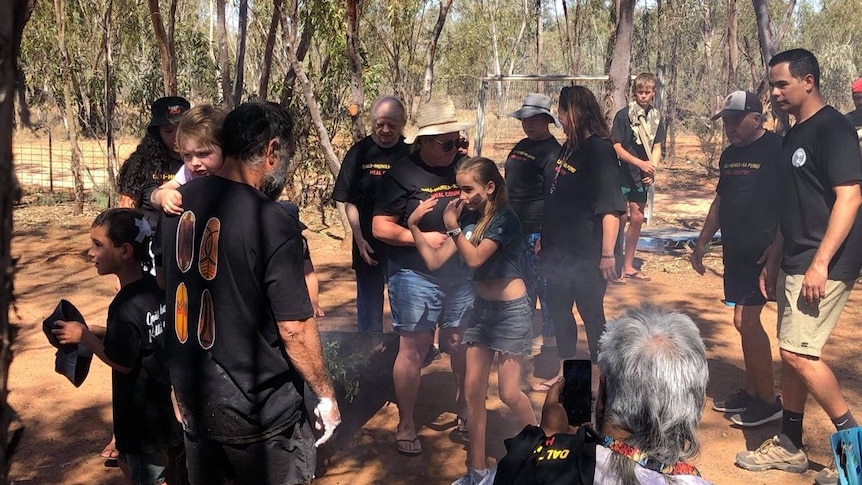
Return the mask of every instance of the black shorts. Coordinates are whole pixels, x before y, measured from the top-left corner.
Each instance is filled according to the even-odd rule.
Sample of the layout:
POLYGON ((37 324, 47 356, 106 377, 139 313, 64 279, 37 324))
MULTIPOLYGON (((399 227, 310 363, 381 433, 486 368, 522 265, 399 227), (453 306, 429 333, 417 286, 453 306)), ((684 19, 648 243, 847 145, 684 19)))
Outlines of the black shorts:
POLYGON ((761 306, 765 304, 766 300, 761 293, 759 287, 759 276, 763 265, 741 262, 729 262, 725 261, 724 278, 724 290, 726 302, 731 302, 743 306, 761 306))
POLYGON ((230 482, 236 485, 290 485, 312 483, 316 466, 316 450, 314 446, 315 439, 310 425, 307 419, 303 418, 280 433, 264 440, 245 444, 227 444, 192 435, 186 432, 185 441, 189 479, 190 485, 206 485, 230 482))

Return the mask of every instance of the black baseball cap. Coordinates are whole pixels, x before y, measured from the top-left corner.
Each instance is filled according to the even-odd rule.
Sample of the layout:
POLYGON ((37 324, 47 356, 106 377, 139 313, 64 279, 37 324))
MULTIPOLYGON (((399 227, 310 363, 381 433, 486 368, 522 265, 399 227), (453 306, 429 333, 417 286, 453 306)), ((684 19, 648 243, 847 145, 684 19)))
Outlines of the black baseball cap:
POLYGON ((152 103, 151 107, 152 117, 147 129, 155 128, 170 124, 176 124, 184 113, 190 109, 190 105, 189 101, 182 97, 176 96, 170 96, 157 99, 152 103))

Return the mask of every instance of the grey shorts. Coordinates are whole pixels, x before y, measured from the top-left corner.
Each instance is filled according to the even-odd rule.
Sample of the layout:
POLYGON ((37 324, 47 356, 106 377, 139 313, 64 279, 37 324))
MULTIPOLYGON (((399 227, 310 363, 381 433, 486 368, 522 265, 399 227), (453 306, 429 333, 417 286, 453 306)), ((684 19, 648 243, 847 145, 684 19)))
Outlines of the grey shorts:
POLYGON ((819 358, 823 347, 832 332, 849 297, 854 281, 845 281, 827 280, 825 297, 815 306, 810 305, 800 296, 804 275, 787 275, 783 271, 779 273, 776 294, 778 301, 778 342, 780 348, 798 354, 819 358))
POLYGON ((463 339, 464 343, 486 347, 501 353, 522 356, 529 356, 531 351, 532 329, 532 311, 529 299, 526 295, 515 300, 503 301, 489 301, 476 297, 469 328, 465 331, 463 339))

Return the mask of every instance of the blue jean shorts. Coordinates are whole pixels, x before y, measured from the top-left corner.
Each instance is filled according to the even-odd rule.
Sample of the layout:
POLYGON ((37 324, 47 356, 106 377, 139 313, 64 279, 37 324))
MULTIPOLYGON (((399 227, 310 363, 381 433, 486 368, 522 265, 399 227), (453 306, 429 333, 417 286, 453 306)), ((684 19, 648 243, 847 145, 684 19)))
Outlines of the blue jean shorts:
POLYGON ((475 294, 472 282, 467 280, 442 284, 434 277, 427 276, 409 269, 400 268, 389 275, 388 287, 393 330, 409 332, 433 332, 437 324, 442 328, 458 328, 466 324, 475 294))
POLYGON ((133 454, 121 453, 118 459, 126 463, 129 470, 130 480, 133 485, 159 485, 166 482, 166 469, 168 465, 168 457, 166 452, 156 452, 158 453, 138 454, 133 454))
POLYGON ((467 344, 479 345, 506 354, 525 356, 529 356, 531 352, 532 330, 532 310, 530 304, 529 297, 525 295, 514 300, 504 301, 488 301, 480 298, 476 298, 469 326, 464 335, 463 341, 467 344))

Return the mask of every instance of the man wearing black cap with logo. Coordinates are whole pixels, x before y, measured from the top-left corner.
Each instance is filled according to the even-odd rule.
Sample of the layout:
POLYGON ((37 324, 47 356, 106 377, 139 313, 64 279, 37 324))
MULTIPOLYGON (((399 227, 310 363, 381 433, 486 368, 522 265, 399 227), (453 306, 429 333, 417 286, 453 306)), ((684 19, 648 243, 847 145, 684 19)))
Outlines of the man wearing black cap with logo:
POLYGON ((782 418, 781 402, 775 396, 770 342, 761 324, 760 315, 766 300, 759 290, 759 278, 767 248, 771 245, 777 230, 779 168, 782 137, 764 129, 762 104, 755 94, 737 90, 726 97, 722 110, 711 119, 722 119, 726 135, 731 145, 723 151, 720 160, 720 176, 714 199, 690 258, 693 269, 703 276, 705 272, 703 258, 708 246, 719 227, 722 233, 725 301, 734 307, 733 323, 741 337, 746 374, 745 387, 726 400, 713 402, 713 410, 733 414, 731 422, 744 427, 757 426, 782 418))

